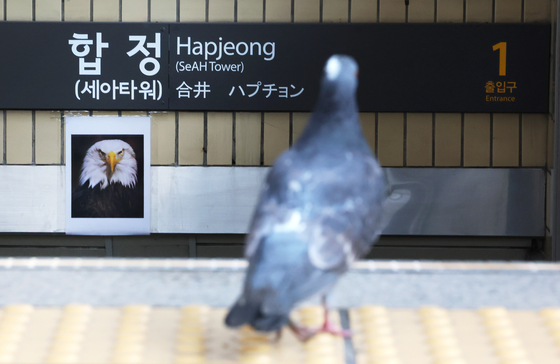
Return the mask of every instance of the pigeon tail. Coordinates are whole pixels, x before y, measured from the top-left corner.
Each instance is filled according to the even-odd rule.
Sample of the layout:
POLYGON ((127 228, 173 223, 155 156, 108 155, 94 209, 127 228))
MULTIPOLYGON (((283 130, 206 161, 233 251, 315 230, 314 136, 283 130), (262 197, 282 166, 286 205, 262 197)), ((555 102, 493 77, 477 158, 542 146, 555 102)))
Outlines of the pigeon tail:
POLYGON ((259 304, 242 304, 237 302, 227 315, 225 321, 226 325, 230 327, 237 327, 246 324, 251 325, 255 330, 268 332, 281 330, 279 329, 288 322, 288 316, 277 314, 268 315, 262 314, 259 304))

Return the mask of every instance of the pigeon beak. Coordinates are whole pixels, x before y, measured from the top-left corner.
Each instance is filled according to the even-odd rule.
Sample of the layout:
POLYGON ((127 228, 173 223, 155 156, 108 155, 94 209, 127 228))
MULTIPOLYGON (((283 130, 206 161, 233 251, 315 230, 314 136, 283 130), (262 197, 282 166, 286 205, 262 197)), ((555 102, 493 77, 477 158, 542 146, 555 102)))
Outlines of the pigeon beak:
POLYGON ((112 151, 108 153, 109 164, 111 169, 111 173, 115 172, 114 171, 115 166, 118 162, 116 158, 116 154, 112 151))

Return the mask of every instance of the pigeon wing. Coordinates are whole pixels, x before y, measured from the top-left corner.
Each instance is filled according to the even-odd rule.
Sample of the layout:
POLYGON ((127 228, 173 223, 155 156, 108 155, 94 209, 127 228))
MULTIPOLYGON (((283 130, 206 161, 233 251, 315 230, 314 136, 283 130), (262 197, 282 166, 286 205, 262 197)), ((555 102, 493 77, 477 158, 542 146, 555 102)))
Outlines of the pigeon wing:
POLYGON ((379 235, 381 228, 381 206, 385 191, 381 169, 371 154, 367 154, 362 158, 354 158, 350 161, 345 160, 338 164, 336 160, 314 160, 307 163, 292 164, 291 151, 287 151, 277 162, 267 178, 255 212, 247 241, 245 254, 248 259, 253 255, 263 238, 278 233, 296 233, 308 246, 309 258, 314 266, 323 270, 334 269, 344 271, 352 261, 366 253, 379 235))

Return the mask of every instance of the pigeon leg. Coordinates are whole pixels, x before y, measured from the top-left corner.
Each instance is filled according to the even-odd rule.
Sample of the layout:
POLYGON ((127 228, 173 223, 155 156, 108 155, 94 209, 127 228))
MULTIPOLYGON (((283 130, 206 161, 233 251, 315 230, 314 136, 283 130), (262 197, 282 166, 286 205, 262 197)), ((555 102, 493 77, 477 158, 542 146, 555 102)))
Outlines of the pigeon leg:
POLYGON ((280 329, 276 331, 276 333, 275 337, 273 341, 274 343, 278 343, 280 340, 282 336, 282 329, 280 329))
POLYGON ((326 300, 326 296, 322 296, 322 303, 324 310, 324 323, 321 328, 316 331, 318 332, 329 333, 337 336, 348 337, 352 336, 352 331, 348 330, 337 328, 333 325, 329 318, 329 309, 326 300))
POLYGON ((288 322, 288 326, 289 328, 300 341, 305 342, 317 334, 320 330, 321 329, 312 329, 295 324, 293 321, 289 320, 288 322))
POLYGON ((310 339, 319 333, 327 333, 338 336, 345 337, 349 337, 353 335, 351 331, 335 327, 329 318, 329 310, 326 302, 326 298, 324 296, 322 299, 322 303, 324 310, 324 322, 322 326, 318 328, 313 329, 297 325, 293 321, 289 320, 287 325, 294 334, 300 341, 304 342, 310 339))

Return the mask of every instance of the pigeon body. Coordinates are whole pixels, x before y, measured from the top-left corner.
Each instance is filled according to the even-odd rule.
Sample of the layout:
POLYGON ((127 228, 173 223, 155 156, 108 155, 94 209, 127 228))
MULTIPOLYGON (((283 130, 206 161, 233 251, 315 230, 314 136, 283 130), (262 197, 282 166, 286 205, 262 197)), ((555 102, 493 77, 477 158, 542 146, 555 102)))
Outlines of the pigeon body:
POLYGON ((248 324, 261 331, 276 331, 289 322, 289 313, 298 302, 316 294, 324 294, 332 287, 353 261, 367 253, 382 230, 382 204, 385 198, 385 186, 381 169, 362 134, 356 100, 357 78, 357 65, 351 57, 335 55, 330 58, 325 67, 318 101, 306 128, 297 142, 277 159, 267 177, 255 211, 246 242, 245 255, 249 263, 242 295, 226 317, 226 325, 233 327, 248 324))

